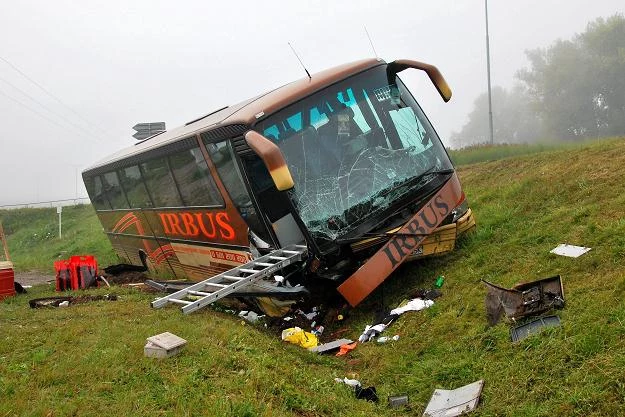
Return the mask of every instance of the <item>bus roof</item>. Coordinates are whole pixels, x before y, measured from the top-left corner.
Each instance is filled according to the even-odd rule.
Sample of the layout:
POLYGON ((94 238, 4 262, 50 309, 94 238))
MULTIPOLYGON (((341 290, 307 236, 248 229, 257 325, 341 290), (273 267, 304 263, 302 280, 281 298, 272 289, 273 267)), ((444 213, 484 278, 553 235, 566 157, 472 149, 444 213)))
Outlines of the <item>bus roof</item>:
POLYGON ((310 79, 306 77, 282 86, 261 95, 229 107, 224 108, 181 126, 136 143, 109 156, 83 171, 86 172, 140 153, 165 145, 201 132, 228 125, 244 125, 251 126, 258 120, 275 112, 329 85, 355 74, 385 63, 380 59, 370 58, 341 65, 313 74, 310 79))

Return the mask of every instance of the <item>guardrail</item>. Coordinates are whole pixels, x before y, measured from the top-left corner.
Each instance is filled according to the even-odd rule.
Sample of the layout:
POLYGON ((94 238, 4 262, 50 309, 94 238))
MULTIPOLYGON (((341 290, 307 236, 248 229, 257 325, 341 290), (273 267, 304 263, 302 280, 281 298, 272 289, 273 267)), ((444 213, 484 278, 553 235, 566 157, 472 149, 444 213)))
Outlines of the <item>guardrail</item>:
POLYGON ((64 199, 36 202, 24 203, 10 204, 0 205, 0 209, 6 209, 29 208, 42 208, 62 206, 76 205, 81 204, 89 204, 90 202, 89 197, 80 197, 78 198, 64 199))

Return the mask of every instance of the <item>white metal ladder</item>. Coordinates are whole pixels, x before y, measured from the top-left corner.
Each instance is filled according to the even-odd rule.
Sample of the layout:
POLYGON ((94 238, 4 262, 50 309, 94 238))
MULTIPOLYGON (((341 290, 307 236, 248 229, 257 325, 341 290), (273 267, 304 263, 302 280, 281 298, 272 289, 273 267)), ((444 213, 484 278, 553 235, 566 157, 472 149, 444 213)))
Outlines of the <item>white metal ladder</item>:
POLYGON ((278 249, 240 266, 236 267, 190 286, 186 288, 156 300, 151 303, 152 308, 160 308, 170 303, 183 304, 182 312, 187 314, 202 308, 216 301, 241 288, 261 279, 269 277, 287 266, 300 261, 304 259, 307 253, 307 247, 303 245, 291 245, 281 249, 278 249), (190 300, 189 296, 195 298, 190 300))

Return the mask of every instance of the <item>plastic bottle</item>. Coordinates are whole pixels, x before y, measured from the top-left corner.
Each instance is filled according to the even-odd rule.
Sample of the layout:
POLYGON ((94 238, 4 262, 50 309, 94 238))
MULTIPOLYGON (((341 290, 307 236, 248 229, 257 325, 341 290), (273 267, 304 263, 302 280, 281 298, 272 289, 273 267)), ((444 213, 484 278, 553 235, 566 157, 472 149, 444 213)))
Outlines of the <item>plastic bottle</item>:
POLYGON ((444 277, 443 275, 439 275, 436 280, 434 286, 434 287, 439 289, 440 288, 443 286, 444 282, 444 277))

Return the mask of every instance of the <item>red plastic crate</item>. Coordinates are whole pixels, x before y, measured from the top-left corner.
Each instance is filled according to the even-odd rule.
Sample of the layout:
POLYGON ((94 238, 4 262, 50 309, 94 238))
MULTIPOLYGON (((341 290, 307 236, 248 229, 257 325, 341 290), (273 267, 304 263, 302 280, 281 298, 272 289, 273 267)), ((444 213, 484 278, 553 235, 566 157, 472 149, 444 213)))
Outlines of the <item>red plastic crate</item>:
POLYGON ((69 261, 71 273, 71 279, 72 289, 84 289, 89 287, 99 285, 96 279, 97 275, 97 262, 94 256, 88 255, 81 255, 79 256, 74 256, 70 257, 69 261))
POLYGON ((56 273, 56 291, 63 291, 70 290, 74 289, 72 285, 71 263, 67 260, 60 260, 54 262, 54 266, 56 273))

